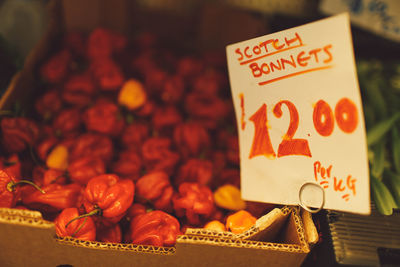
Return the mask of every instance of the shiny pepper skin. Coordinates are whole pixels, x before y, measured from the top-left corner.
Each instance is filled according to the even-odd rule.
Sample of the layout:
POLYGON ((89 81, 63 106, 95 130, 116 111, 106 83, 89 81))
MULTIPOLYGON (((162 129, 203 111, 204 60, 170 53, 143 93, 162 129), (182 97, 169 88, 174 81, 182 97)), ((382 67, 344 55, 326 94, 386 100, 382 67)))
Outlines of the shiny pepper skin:
POLYGON ((132 221, 130 227, 130 238, 133 244, 149 245, 158 246, 172 246, 176 243, 176 239, 179 234, 180 236, 180 225, 177 219, 169 214, 159 210, 155 210, 142 215, 136 216, 132 221))
POLYGON ((120 134, 123 129, 125 124, 124 120, 120 114, 118 106, 111 102, 106 100, 102 101, 99 101, 93 106, 87 109, 84 115, 84 119, 85 125, 88 131, 92 131, 112 136, 116 136, 120 134))
POLYGON ((254 225, 257 219, 248 212, 244 210, 240 210, 235 213, 228 216, 226 222, 226 228, 232 232, 233 233, 238 234, 242 233, 247 230, 254 225))
POLYGON ((98 223, 104 226, 109 226, 118 222, 126 213, 126 212, 133 202, 135 190, 134 183, 128 179, 120 179, 116 174, 103 174, 93 178, 88 182, 84 192, 84 199, 83 203, 87 212, 91 212, 95 210, 98 210, 97 216, 94 218, 98 219, 98 223))
POLYGON ((39 135, 39 129, 36 123, 32 120, 26 118, 20 117, 15 117, 13 118, 4 118, 1 120, 1 124, 2 142, 4 146, 9 152, 14 153, 22 152, 24 150, 29 146, 33 145, 37 139, 39 135))
POLYGON ((136 183, 136 193, 139 199, 145 200, 150 202, 154 207, 156 209, 171 213, 172 211, 172 197, 174 192, 172 187, 168 176, 165 172, 157 171, 145 175, 140 178, 136 183))
POLYGON ((178 192, 173 198, 173 205, 177 216, 182 218, 186 218, 189 224, 194 225, 200 225, 204 219, 205 221, 212 216, 215 209, 213 195, 210 189, 206 186, 202 186, 196 183, 184 183, 179 186, 178 192))
POLYGON ((41 192, 31 187, 25 186, 21 189, 22 193, 21 197, 24 205, 32 209, 36 209, 45 213, 48 212, 56 212, 67 208, 76 207, 80 196, 82 192, 82 187, 75 183, 66 185, 56 184, 58 183, 53 183, 43 186, 42 188, 45 193, 41 193, 41 192))
POLYGON ((80 215, 77 208, 73 207, 74 208, 66 208, 58 215, 54 221, 55 226, 56 234, 61 237, 65 237, 70 236, 81 240, 92 241, 96 240, 96 228, 92 218, 90 217, 81 218, 74 220, 76 218, 80 215))

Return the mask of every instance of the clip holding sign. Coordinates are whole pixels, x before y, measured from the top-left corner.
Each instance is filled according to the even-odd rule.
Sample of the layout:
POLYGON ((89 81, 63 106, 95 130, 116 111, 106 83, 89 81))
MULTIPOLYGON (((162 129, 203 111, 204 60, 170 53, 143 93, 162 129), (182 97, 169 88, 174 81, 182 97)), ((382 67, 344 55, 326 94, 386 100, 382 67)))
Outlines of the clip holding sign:
POLYGON ((325 204, 325 192, 323 188, 319 184, 311 182, 306 182, 300 187, 299 194, 299 205, 305 210, 311 213, 317 213, 321 210, 322 210, 325 204), (317 208, 312 208, 305 204, 304 205, 303 197, 303 193, 304 189, 308 186, 312 186, 318 188, 322 193, 322 200, 320 206, 317 208))

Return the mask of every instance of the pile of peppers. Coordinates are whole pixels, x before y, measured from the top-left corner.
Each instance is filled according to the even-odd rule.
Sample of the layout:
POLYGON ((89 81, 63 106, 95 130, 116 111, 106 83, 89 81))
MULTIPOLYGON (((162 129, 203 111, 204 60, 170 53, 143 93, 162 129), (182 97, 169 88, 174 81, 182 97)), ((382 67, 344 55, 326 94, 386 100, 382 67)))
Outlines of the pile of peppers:
POLYGON ((45 219, 55 222, 56 232, 60 237, 68 236, 84 240, 162 246, 174 246, 177 236, 184 233, 186 228, 202 228, 240 233, 251 227, 258 218, 272 209, 274 205, 244 201, 240 198, 239 151, 236 124, 227 77, 224 51, 198 54, 167 50, 160 40, 152 33, 143 33, 130 38, 103 28, 97 28, 87 35, 76 32, 65 34, 60 49, 43 62, 37 74, 42 82, 31 111, 25 116, 15 111, 0 111, 1 146, 0 165, 0 207, 40 211, 45 219))

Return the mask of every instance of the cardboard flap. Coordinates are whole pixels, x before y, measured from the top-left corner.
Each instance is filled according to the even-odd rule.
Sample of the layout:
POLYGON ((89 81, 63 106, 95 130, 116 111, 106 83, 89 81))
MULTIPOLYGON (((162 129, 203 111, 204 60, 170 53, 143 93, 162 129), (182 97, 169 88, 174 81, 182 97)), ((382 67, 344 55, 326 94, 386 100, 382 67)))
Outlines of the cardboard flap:
POLYGON ((319 239, 319 235, 312 218, 312 214, 309 212, 305 210, 302 210, 301 213, 305 234, 306 240, 309 243, 307 244, 313 245, 317 243, 319 239))

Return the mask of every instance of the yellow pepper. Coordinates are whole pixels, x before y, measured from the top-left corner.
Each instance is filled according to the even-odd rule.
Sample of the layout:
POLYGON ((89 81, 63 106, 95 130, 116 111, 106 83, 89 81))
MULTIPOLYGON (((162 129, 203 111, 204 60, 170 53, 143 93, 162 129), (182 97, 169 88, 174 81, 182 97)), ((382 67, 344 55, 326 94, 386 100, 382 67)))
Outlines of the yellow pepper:
POLYGON ((227 217, 226 225, 226 228, 232 232, 233 233, 238 234, 242 233, 252 227, 255 223, 257 219, 248 212, 244 210, 241 210, 227 217))
POLYGON ((50 152, 46 159, 46 163, 47 167, 54 169, 61 170, 66 170, 68 166, 68 151, 66 147, 62 145, 58 145, 50 152))
POLYGON ((246 204, 244 200, 241 198, 241 194, 239 189, 233 185, 230 184, 226 184, 218 188, 214 193, 214 199, 217 206, 225 209, 237 211, 235 210, 241 210, 246 208, 246 204))
POLYGON ((142 83, 137 80, 133 79, 130 79, 125 82, 120 91, 118 97, 118 103, 123 106, 124 106, 130 110, 133 110, 143 106, 147 99, 147 96, 144 88, 142 84, 142 83))
POLYGON ((225 225, 219 221, 218 220, 214 220, 209 222, 203 227, 206 229, 218 231, 226 231, 225 225))

